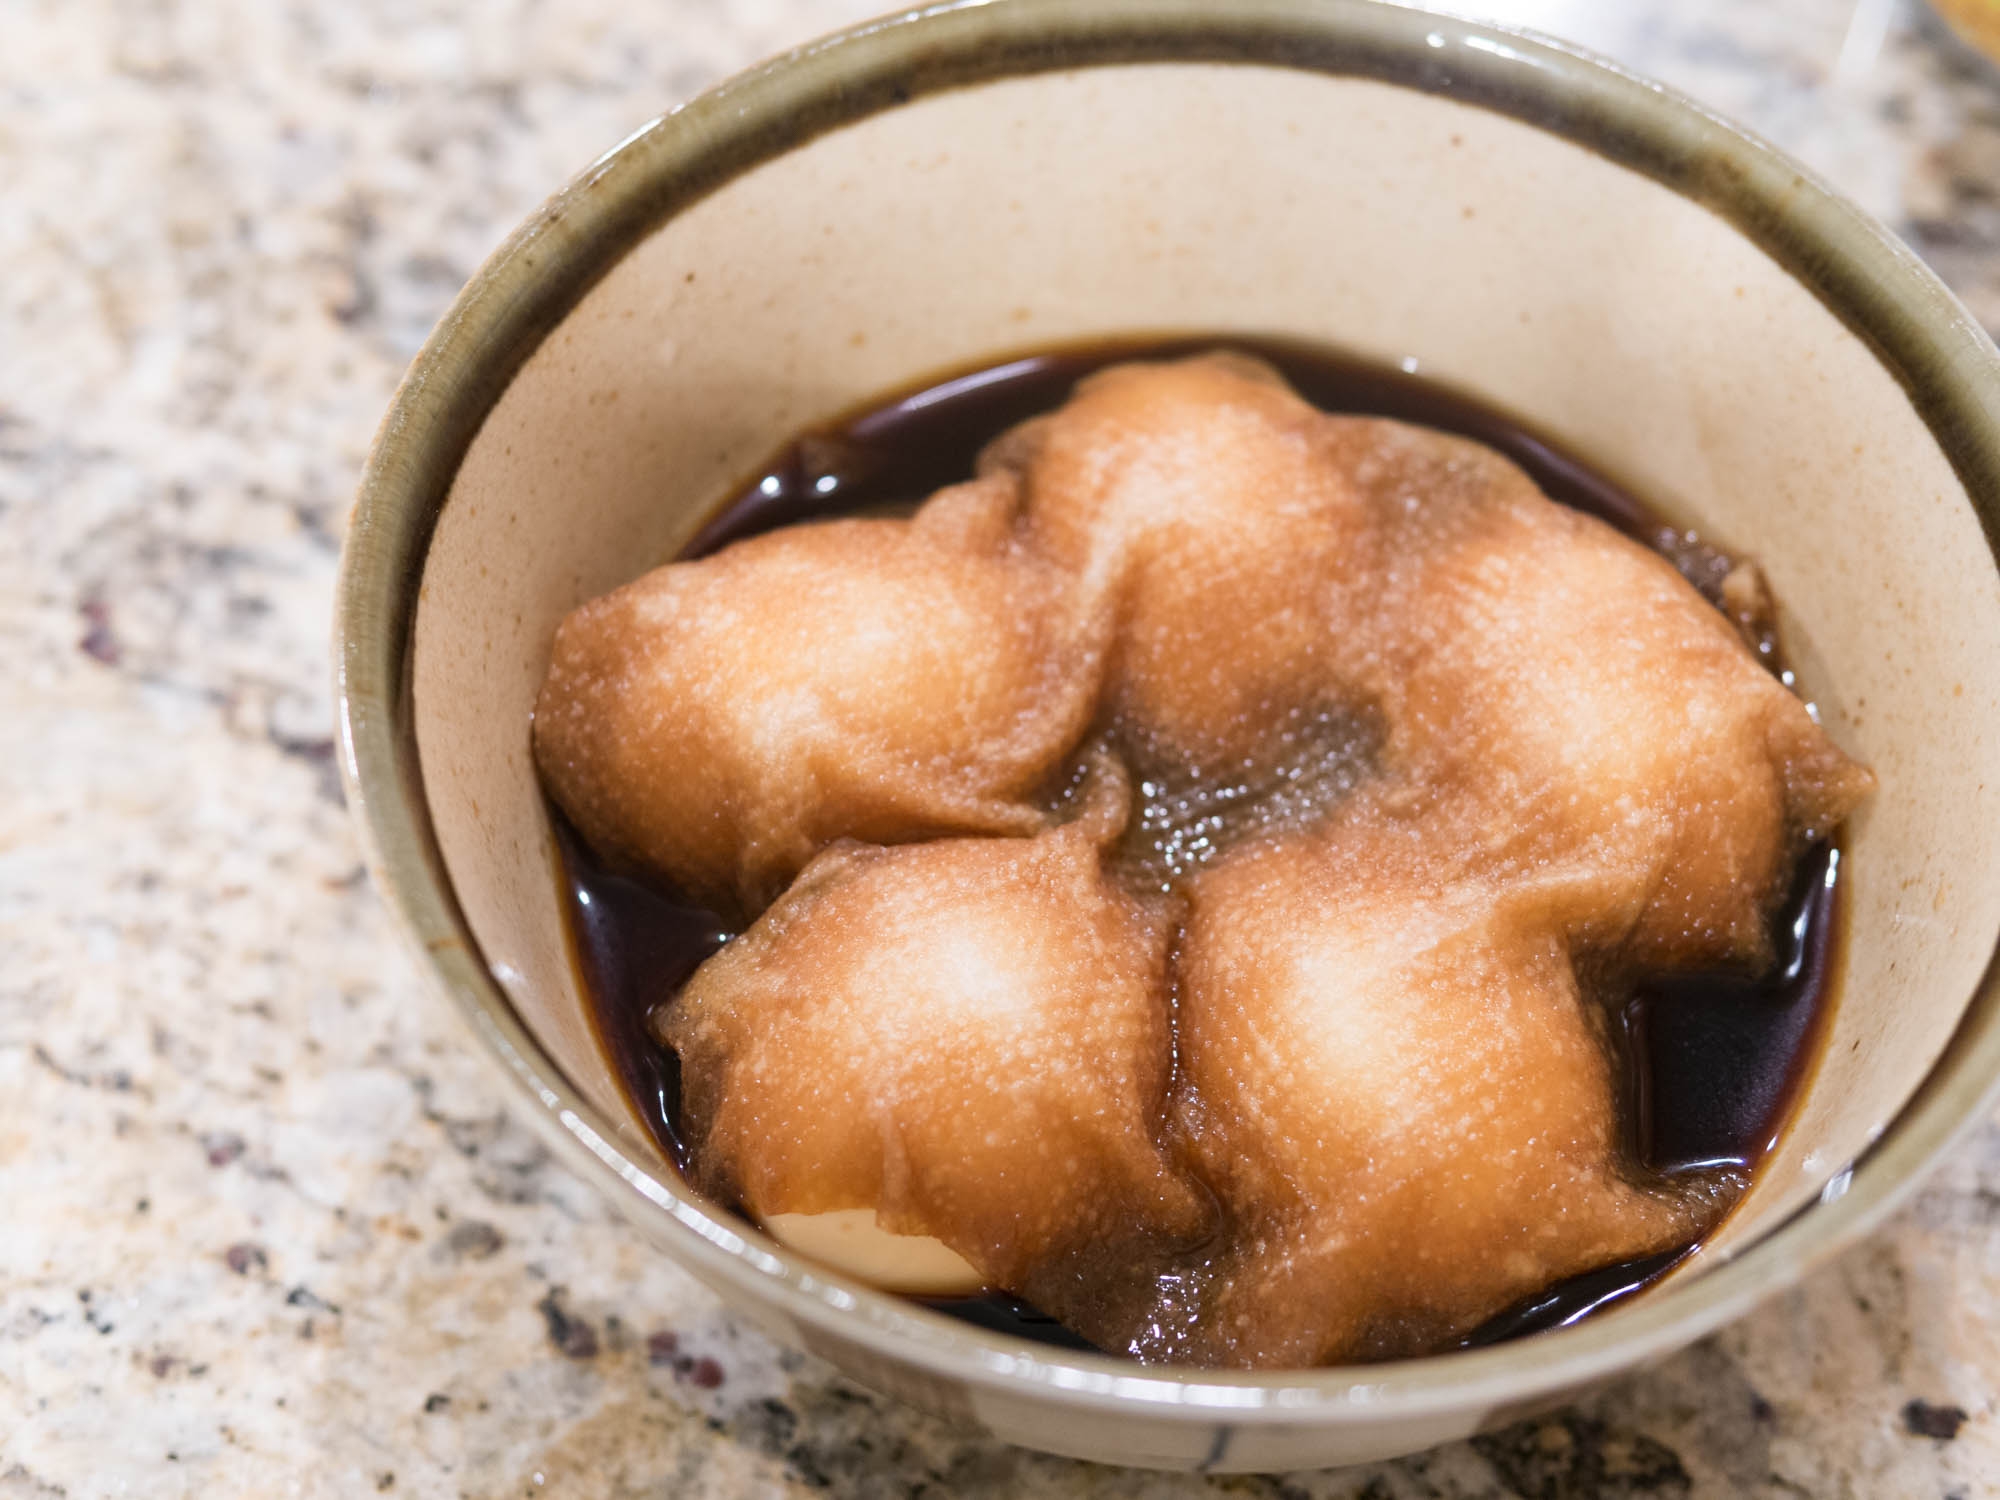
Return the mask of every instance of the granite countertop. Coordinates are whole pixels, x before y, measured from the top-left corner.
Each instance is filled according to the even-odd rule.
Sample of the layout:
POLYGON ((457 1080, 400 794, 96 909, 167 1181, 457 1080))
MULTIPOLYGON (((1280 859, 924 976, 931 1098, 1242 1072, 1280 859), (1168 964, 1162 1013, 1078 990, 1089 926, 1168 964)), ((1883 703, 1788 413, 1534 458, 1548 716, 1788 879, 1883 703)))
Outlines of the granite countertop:
MULTIPOLYGON (((646 119, 750 60, 876 9, 875 0, 485 0, 15 0, 0 53, 0 1083, 0 1500, 63 1495, 950 1495, 1350 1497, 1949 1496, 2000 1493, 2000 1130, 1989 1124, 1874 1238, 1723 1334, 1562 1414, 1386 1467, 1269 1479, 1208 1480, 1103 1469, 1004 1449, 879 1400, 735 1321, 548 1158, 452 1015, 423 988, 362 871, 333 770, 326 638, 336 554, 363 451, 401 370, 471 269, 542 196, 646 119)), ((1465 5, 1576 37, 1749 122, 1903 230, 1990 327, 2000 326, 2000 77, 1906 0, 1466 0, 1465 5)))

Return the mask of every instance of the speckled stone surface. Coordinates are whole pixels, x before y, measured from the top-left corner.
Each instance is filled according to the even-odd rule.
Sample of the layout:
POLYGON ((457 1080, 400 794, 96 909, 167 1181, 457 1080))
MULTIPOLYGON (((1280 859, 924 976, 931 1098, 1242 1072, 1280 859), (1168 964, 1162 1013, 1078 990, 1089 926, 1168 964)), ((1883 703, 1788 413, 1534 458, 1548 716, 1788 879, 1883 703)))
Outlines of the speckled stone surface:
MULTIPOLYGON (((1982 1130, 1888 1228, 1792 1293, 1688 1353, 1563 1414, 1377 1470, 1216 1481, 1102 1469, 1017 1453, 914 1416, 738 1325, 545 1156, 453 1019, 421 986, 361 870, 332 769, 326 632, 338 540, 365 446, 401 369, 475 263, 550 189, 649 117, 750 60, 877 9, 872 0, 564 0, 0 0, 0 1500, 87 1495, 1054 1496, 1196 1497, 1968 1496, 2000 1492, 2000 1129, 1982 1130)), ((1990 327, 2000 323, 2000 76, 1913 9, 1875 0, 1523 0, 1485 8, 1596 46, 1749 122, 1905 231, 1990 327)))

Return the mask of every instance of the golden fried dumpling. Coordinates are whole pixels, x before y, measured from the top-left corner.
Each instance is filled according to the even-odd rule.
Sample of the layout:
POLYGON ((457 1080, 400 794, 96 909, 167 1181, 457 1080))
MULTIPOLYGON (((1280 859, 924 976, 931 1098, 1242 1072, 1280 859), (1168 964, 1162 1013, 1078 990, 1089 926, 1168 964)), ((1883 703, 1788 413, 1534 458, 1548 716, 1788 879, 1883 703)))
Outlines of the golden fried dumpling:
MULTIPOLYGON (((1246 845, 1195 880, 1179 975, 1180 1114, 1195 1169, 1219 1196, 1232 1228, 1211 1262, 1194 1313, 1162 1351, 1233 1366, 1300 1366, 1427 1353, 1460 1337, 1517 1301, 1567 1276, 1683 1244, 1712 1221, 1721 1201, 1636 1187, 1618 1171, 1619 1132, 1608 1053, 1581 996, 1564 944, 1536 903, 1453 872, 1440 881, 1429 868, 1427 832, 1365 807, 1323 834, 1246 845)), ((1155 1317, 1134 1340, 1143 1355, 1168 1321, 1155 1317)))
POLYGON ((1344 471, 1324 458, 1320 415, 1266 366, 1239 356, 1211 355, 1173 363, 1120 365, 1086 378, 1066 406, 1001 438, 983 456, 984 472, 1023 474, 1031 545, 1077 579, 1078 596, 1090 610, 1109 612, 1117 633, 1103 707, 1140 751, 1199 765, 1237 762, 1264 752, 1281 727, 1344 697, 1323 594, 1356 574, 1350 553, 1363 517, 1344 471))
POLYGON ((1032 798, 1082 735, 1095 695, 1099 647, 1076 632, 1060 573, 1025 550, 1015 536, 1016 482, 1002 475, 938 492, 911 520, 843 520, 789 528, 741 542, 707 559, 666 565, 572 613, 559 628, 535 713, 534 748, 546 786, 596 850, 650 870, 719 910, 753 916, 822 848, 840 837, 885 844, 951 833, 1028 834, 1047 824, 1032 798))
POLYGON ((1356 481, 1368 491, 1384 567, 1378 598, 1379 688, 1402 776, 1432 799, 1437 817, 1477 844, 1480 865, 1527 880, 1578 882, 1569 935, 1633 963, 1687 964, 1766 957, 1766 922, 1806 841, 1827 835, 1873 786, 1872 775, 1842 754, 1797 698, 1763 667, 1730 623, 1662 558, 1595 519, 1546 499, 1513 464, 1465 440, 1382 422, 1356 423, 1356 481))
POLYGON ((974 1269, 981 1284, 1011 1288, 1058 1311, 1080 1260, 1202 1230, 1204 1201, 1158 1149, 1172 1052, 1167 985, 1170 913, 1122 894, 1101 872, 1098 848, 1112 822, 1100 810, 1032 838, 951 839, 888 849, 843 842, 820 855, 758 923, 707 962, 661 1017, 658 1034, 682 1059, 684 1118, 699 1188, 722 1201, 737 1201, 781 1235, 805 1218, 865 1211, 889 1234, 940 1241, 974 1269))

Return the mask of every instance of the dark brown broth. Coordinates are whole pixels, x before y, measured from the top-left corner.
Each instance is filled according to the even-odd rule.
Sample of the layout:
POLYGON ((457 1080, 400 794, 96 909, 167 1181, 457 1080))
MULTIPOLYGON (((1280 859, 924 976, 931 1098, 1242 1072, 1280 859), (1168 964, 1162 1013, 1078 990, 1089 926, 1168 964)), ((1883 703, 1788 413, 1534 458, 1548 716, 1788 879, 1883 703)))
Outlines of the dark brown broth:
MULTIPOLYGON (((1546 493, 1656 548, 1716 603, 1729 558, 1691 533, 1672 530, 1630 493, 1499 411, 1417 376, 1290 341, 1232 338, 1108 342, 1029 356, 936 382, 799 437, 722 507, 682 554, 694 558, 776 527, 829 516, 907 510, 934 490, 969 477, 979 449, 1016 422, 1063 404, 1078 378, 1121 359, 1174 357, 1226 344, 1266 358, 1305 398, 1328 411, 1399 418, 1475 438, 1517 462, 1546 493)), ((1597 997, 1614 1009, 1613 1039, 1625 1073, 1624 1112, 1631 1156, 1643 1172, 1664 1176, 1720 1169, 1749 1173, 1775 1143, 1819 1051, 1839 963, 1838 849, 1822 845, 1809 852, 1773 927, 1777 960, 1766 973, 1699 972, 1645 977, 1625 993, 1597 997)), ((646 1021, 730 935, 720 919, 663 888, 604 868, 554 810, 570 920, 604 1048, 651 1131, 676 1164, 687 1165, 678 1125, 679 1061, 651 1037, 646 1021)), ((1497 1316, 1463 1342, 1479 1346, 1570 1323, 1643 1288, 1685 1255, 1692 1245, 1565 1280, 1497 1316)), ((932 1305, 966 1321, 1064 1348, 1089 1347, 1054 1321, 1008 1296, 933 1301, 932 1305)), ((1773 671, 1791 680, 1769 631, 1756 644, 1773 671)))

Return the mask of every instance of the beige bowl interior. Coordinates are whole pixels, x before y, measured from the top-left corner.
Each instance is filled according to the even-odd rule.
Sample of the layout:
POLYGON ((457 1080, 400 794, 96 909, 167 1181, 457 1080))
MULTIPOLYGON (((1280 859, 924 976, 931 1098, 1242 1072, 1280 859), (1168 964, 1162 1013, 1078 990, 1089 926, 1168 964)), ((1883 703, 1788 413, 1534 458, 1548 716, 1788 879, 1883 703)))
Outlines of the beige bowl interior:
POLYGON ((1669 516, 1761 559, 1785 608, 1792 652, 1836 737, 1880 774, 1880 790, 1849 841, 1850 961, 1829 1045, 1794 1125, 1708 1256, 1717 1262, 1821 1193, 1894 1116, 1939 1054, 1992 953, 2000 917, 1998 785, 2000 597, 1990 553, 1958 478, 1900 387, 1844 324, 1729 223, 1648 178, 1522 122, 1406 88, 1265 65, 1171 63, 1078 68, 935 93, 828 133, 729 182, 653 232, 588 292, 520 371, 474 440, 444 508, 423 574, 413 654, 416 727, 428 804, 458 900, 494 976, 577 1089, 618 1125, 623 1151, 666 1170, 614 1085, 586 1020, 556 897, 552 837, 529 758, 529 714, 555 624, 568 609, 673 555, 731 487, 799 427, 921 377, 1024 350, 1112 333, 1281 333, 1400 363, 1504 406, 1625 481, 1669 516))

